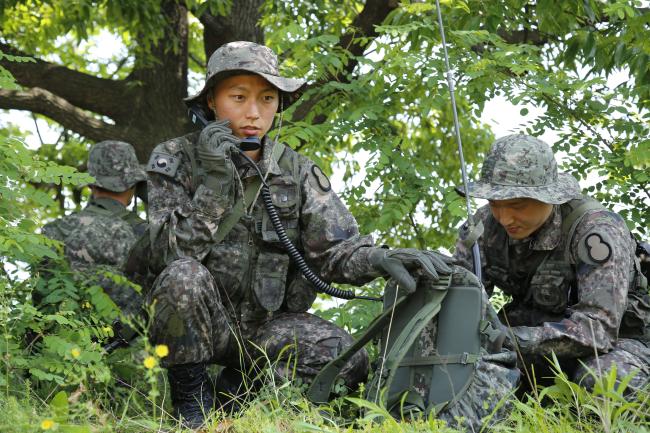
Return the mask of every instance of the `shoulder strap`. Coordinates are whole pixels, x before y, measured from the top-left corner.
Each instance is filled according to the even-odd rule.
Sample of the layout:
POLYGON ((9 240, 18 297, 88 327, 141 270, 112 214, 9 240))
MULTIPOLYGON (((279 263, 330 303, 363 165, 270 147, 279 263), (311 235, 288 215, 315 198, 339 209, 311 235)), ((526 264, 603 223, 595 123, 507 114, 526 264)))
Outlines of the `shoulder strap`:
POLYGON ((564 249, 564 256, 566 261, 570 262, 570 251, 572 239, 577 226, 588 211, 599 209, 606 209, 603 205, 597 201, 592 199, 583 199, 585 200, 576 207, 563 219, 562 226, 562 235, 565 242, 564 249))
MULTIPOLYGON (((415 303, 420 304, 422 300, 421 291, 426 289, 420 289, 414 293, 400 298, 395 305, 394 312, 392 305, 386 308, 380 315, 376 317, 363 334, 350 346, 324 367, 313 380, 307 394, 308 399, 314 403, 323 403, 328 401, 332 386, 344 365, 352 356, 383 331, 391 320, 391 316, 398 317, 403 316, 405 311, 415 303)), ((450 284, 451 278, 442 277, 440 283, 439 290, 434 290, 429 295, 430 300, 423 305, 404 328, 400 331, 387 356, 386 372, 390 370, 400 361, 396 359, 396 350, 412 342, 419 334, 421 330, 440 310, 440 306, 447 292, 447 288, 444 284, 450 284)))
MULTIPOLYGON (((251 203, 255 198, 262 182, 258 175, 246 187, 244 191, 244 200, 238 200, 233 207, 230 213, 224 217, 218 227, 214 238, 216 243, 220 243, 234 227, 244 214, 244 203, 251 203)), ((277 162, 281 156, 284 150, 284 145, 276 142, 272 150, 271 159, 277 162)))
POLYGON ((192 180, 192 189, 191 194, 193 195, 196 191, 201 180, 201 176, 199 172, 198 167, 197 161, 194 152, 194 148, 189 140, 183 140, 182 145, 183 149, 183 153, 187 156, 191 166, 192 180))
MULTIPOLYGON (((336 358, 329 362, 318 374, 313 380, 307 394, 308 399, 314 403, 326 403, 329 397, 331 388, 340 371, 349 359, 369 342, 384 330, 390 319, 393 312, 392 308, 388 308, 380 315, 374 319, 363 334, 350 346, 336 358)), ((406 296, 397 301, 395 308, 395 315, 401 309, 400 307, 406 303, 408 296, 406 296)))
MULTIPOLYGON (((401 366, 408 366, 413 365, 412 359, 408 359, 407 364, 401 365, 409 349, 420 335, 425 326, 440 312, 442 302, 446 296, 449 290, 434 290, 430 301, 423 305, 400 332, 389 351, 386 357, 385 364, 385 370, 388 374, 385 383, 382 383, 383 377, 378 377, 368 386, 368 395, 375 395, 377 387, 390 389, 395 376, 393 373, 401 366)), ((394 404, 397 396, 388 395, 387 403, 389 410, 394 404)), ((440 357, 436 357, 436 363, 442 363, 444 360, 440 357)), ((426 365, 433 365, 431 362, 426 365)))

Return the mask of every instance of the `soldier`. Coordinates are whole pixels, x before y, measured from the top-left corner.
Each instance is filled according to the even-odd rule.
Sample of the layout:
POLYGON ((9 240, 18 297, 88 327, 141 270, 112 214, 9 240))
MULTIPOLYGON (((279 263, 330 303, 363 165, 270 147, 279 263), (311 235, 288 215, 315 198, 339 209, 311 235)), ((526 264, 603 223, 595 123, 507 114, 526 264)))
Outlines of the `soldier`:
MULTIPOLYGON (((43 234, 64 244, 65 256, 75 271, 110 270, 119 274, 125 264, 129 250, 146 228, 146 222, 127 208, 138 188, 143 192, 146 185, 146 172, 139 164, 132 146, 126 142, 108 140, 97 143, 90 149, 88 161, 88 173, 95 178, 95 182, 89 185, 92 192, 88 205, 82 210, 49 223, 43 227, 43 234)), ((112 283, 100 275, 100 284, 111 298, 124 312, 135 313, 139 311, 140 305, 139 297, 133 289, 112 283)))
MULTIPOLYGON (((639 372, 630 383, 631 389, 640 389, 650 376, 650 350, 648 346, 648 325, 650 317, 650 301, 647 290, 647 283, 640 272, 635 254, 636 245, 623 219, 594 200, 582 195, 576 180, 567 173, 558 173, 556 161, 549 146, 538 139, 524 135, 509 135, 494 142, 484 162, 479 181, 470 185, 469 194, 473 197, 487 199, 489 204, 479 209, 473 221, 485 229, 478 242, 480 249, 483 282, 490 295, 496 286, 513 299, 499 312, 502 320, 510 327, 528 374, 532 374, 531 365, 539 379, 548 376, 550 354, 555 353, 564 372, 590 390, 596 378, 589 371, 604 375, 616 364, 618 380, 633 371, 639 372)), ((461 229, 455 256, 462 266, 472 270, 471 237, 466 223, 461 229)))
MULTIPOLYGON (((246 370, 260 354, 254 347, 262 347, 273 362, 287 345, 295 346, 295 367, 281 360, 275 365, 276 373, 288 376, 294 367, 298 377, 308 382, 320 369, 352 341, 351 336, 333 324, 308 313, 317 293, 302 276, 279 241, 259 194, 259 177, 253 167, 236 152, 239 144, 267 178, 274 204, 290 238, 312 268, 323 280, 359 285, 381 276, 393 276, 408 290, 414 290, 415 282, 411 274, 423 269, 430 278, 437 278, 436 272, 449 273, 448 258, 433 253, 409 249, 391 250, 375 247, 370 236, 360 236, 356 221, 332 189, 329 179, 316 164, 268 136, 276 112, 286 109, 297 97, 305 81, 279 76, 277 56, 271 49, 251 42, 232 42, 217 49, 209 59, 205 85, 197 95, 185 100, 189 106, 202 105, 213 120, 201 131, 158 144, 148 162, 150 221, 153 254, 162 258, 166 266, 155 282, 148 298, 155 308, 151 332, 153 342, 169 346, 169 356, 163 360, 168 372, 175 415, 181 417, 186 425, 195 428, 201 426, 216 397, 208 383, 206 364, 215 363, 229 367, 217 381, 217 388, 223 388, 225 379, 246 370), (240 142, 247 137, 259 137, 262 145, 240 142)), ((344 367, 342 375, 349 388, 365 379, 368 366, 367 352, 360 352, 344 367)))

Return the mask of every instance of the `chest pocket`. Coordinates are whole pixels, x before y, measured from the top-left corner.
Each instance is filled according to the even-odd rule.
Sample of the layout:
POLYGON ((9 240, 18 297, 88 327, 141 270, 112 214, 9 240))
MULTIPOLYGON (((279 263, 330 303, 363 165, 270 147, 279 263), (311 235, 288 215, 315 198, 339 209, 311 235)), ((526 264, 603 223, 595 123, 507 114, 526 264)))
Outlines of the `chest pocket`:
POLYGON ((565 311, 569 304, 571 295, 572 277, 573 274, 570 266, 560 261, 548 260, 541 265, 533 276, 531 280, 528 299, 545 311, 552 313, 561 313, 565 311))
MULTIPOLYGON (((295 244, 298 239, 299 229, 299 192, 298 187, 292 178, 287 176, 279 176, 271 179, 268 183, 273 203, 277 210, 288 237, 295 244)), ((261 228, 261 236, 263 241, 271 243, 280 243, 279 239, 267 212, 263 212, 261 228)))
POLYGON ((509 270, 505 268, 493 265, 489 265, 485 270, 486 275, 492 283, 505 293, 515 298, 523 297, 525 293, 525 285, 520 282, 518 278, 512 277, 509 276, 509 270))

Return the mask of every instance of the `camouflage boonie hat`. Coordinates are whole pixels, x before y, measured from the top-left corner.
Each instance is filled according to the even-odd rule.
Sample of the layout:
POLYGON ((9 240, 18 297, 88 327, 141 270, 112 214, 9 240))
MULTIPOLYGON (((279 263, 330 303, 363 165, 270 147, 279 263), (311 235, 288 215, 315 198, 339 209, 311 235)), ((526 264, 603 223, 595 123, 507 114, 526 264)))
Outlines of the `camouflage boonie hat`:
POLYGON ((113 192, 122 192, 127 190, 142 182, 146 182, 147 178, 146 173, 139 163, 134 150, 132 146, 126 142, 110 140, 106 140, 95 144, 90 150, 88 160, 88 173, 94 177, 96 181, 91 184, 113 192))
POLYGON ((206 106, 206 97, 208 90, 212 88, 216 82, 228 76, 236 75, 236 73, 244 71, 260 75, 281 91, 283 101, 281 109, 285 109, 299 97, 299 91, 305 86, 305 80, 281 77, 278 68, 278 60, 276 54, 269 47, 246 41, 238 41, 225 44, 218 48, 209 58, 204 87, 199 93, 184 100, 188 106, 198 103, 206 106))
POLYGON ((516 198, 531 198, 549 204, 562 204, 581 195, 579 184, 574 177, 566 173, 558 173, 557 164, 552 149, 544 142, 534 137, 521 134, 515 134, 500 138, 494 142, 483 164, 479 181, 470 183, 468 187, 470 196, 491 200, 506 200, 516 198))

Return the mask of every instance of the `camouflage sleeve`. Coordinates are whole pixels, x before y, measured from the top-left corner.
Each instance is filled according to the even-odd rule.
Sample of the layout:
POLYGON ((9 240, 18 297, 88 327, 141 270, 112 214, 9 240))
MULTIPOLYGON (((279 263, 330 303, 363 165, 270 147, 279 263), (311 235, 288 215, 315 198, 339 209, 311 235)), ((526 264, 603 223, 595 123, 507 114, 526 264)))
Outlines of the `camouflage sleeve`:
POLYGON ((610 351, 617 340, 618 331, 626 306, 628 289, 630 282, 634 248, 632 239, 623 220, 617 214, 607 211, 594 211, 585 216, 576 229, 570 249, 572 263, 576 263, 578 302, 567 310, 564 319, 558 322, 548 322, 538 327, 516 327, 512 329, 520 344, 522 352, 539 355, 548 355, 552 350, 559 356, 569 355, 573 357, 593 354, 594 350, 602 353, 610 351))
MULTIPOLYGON (((464 245, 468 235, 466 228, 469 222, 465 221, 459 229, 458 239, 453 256, 456 261, 456 264, 474 273, 474 260, 471 245, 464 245)), ((487 293, 491 296, 494 286, 486 277, 486 273, 484 272, 486 261, 483 246, 483 237, 481 236, 478 240, 482 267, 482 282, 487 293)), ((475 223, 482 222, 483 224, 490 212, 488 206, 484 206, 477 211, 473 217, 475 223)))
POLYGON ((332 189, 328 179, 318 166, 305 159, 301 162, 302 196, 302 203, 300 219, 301 227, 301 239, 307 262, 325 281, 361 285, 381 275, 368 263, 368 252, 375 244, 370 236, 361 236, 355 219, 338 196, 332 189))
POLYGON ((197 188, 195 193, 191 195, 192 176, 190 163, 180 151, 180 138, 157 146, 154 151, 164 155, 175 155, 181 160, 174 172, 168 175, 149 170, 148 193, 150 233, 153 251, 161 256, 162 261, 166 264, 181 257, 191 257, 200 261, 208 254, 225 208, 213 191, 201 184, 197 188))

